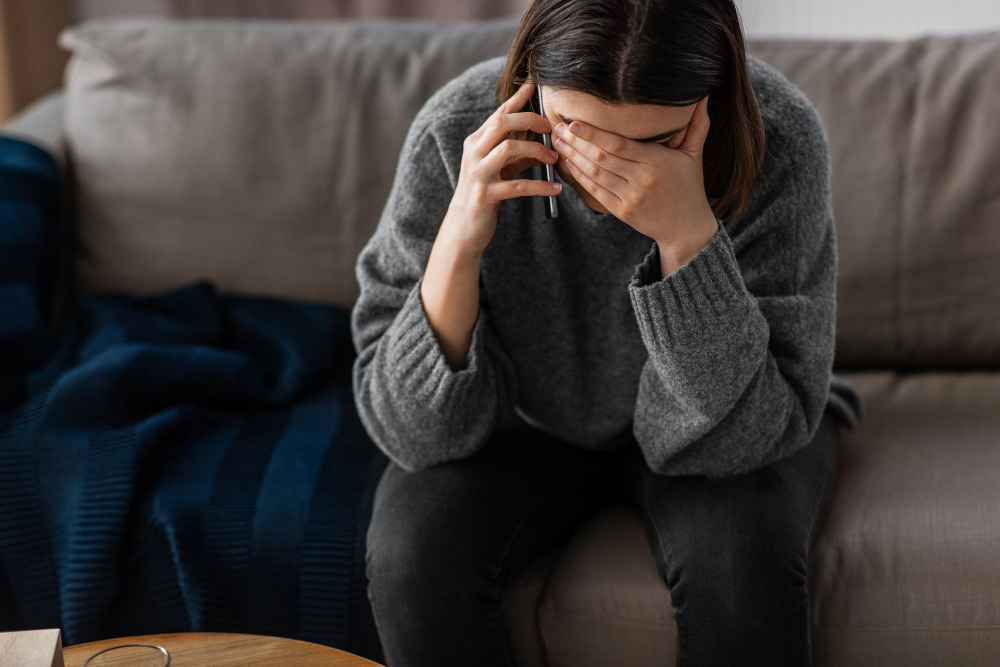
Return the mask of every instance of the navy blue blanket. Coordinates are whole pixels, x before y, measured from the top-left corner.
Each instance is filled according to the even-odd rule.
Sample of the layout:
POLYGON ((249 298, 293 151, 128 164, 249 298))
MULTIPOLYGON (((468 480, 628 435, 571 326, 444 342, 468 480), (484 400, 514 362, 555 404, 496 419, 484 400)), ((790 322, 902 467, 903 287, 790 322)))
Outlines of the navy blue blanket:
POLYGON ((0 137, 0 631, 60 626, 67 645, 113 636, 180 631, 232 631, 292 637, 330 645, 380 661, 382 657, 366 594, 364 540, 374 489, 386 462, 358 421, 351 392, 350 371, 354 357, 347 310, 334 306, 220 294, 206 281, 147 297, 121 293, 80 299, 54 334, 46 331, 60 231, 58 168, 47 153, 27 143, 0 137))

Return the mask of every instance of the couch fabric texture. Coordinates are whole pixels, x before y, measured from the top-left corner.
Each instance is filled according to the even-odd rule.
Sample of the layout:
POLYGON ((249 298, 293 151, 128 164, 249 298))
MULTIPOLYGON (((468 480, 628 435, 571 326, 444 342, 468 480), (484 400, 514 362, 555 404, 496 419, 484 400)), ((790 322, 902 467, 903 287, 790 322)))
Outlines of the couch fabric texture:
MULTIPOLYGON (((845 433, 843 460, 829 514, 813 545, 809 576, 817 665, 992 665, 1000 651, 1000 499, 995 472, 1000 466, 1000 372, 1000 153, 995 148, 1000 138, 1000 31, 951 37, 929 36, 905 41, 751 40, 748 49, 798 85, 821 113, 830 141, 839 256, 836 370, 856 383, 865 398, 866 422, 857 433, 845 433)), ((398 23, 90 23, 64 34, 63 44, 74 52, 66 81, 66 146, 75 169, 80 246, 75 265, 83 291, 166 289, 196 278, 213 279, 221 290, 354 304, 353 262, 379 219, 409 122, 434 90, 475 62, 503 53, 517 23, 515 18, 472 24, 398 23)), ((673 664, 674 625, 667 587, 658 577, 635 510, 617 505, 600 512, 563 548, 542 557, 510 589, 503 605, 523 665, 673 664)))

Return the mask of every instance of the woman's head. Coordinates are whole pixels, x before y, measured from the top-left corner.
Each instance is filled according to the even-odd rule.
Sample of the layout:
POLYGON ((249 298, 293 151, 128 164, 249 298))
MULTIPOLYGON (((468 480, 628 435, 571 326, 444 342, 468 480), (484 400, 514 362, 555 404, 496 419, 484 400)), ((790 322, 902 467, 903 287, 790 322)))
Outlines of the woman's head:
MULTIPOLYGON (((764 155, 764 133, 754 93, 750 83, 740 17, 732 0, 534 0, 523 15, 513 39, 496 90, 498 104, 510 97, 525 80, 532 79, 543 88, 547 116, 552 124, 579 120, 633 139, 650 139, 674 148, 682 142, 697 101, 710 94, 708 110, 711 122, 703 153, 706 194, 723 221, 735 215, 745 206, 764 155), (680 129, 672 138, 659 135, 680 129)), ((605 212, 602 206, 562 168, 560 157, 559 173, 593 209, 605 212)), ((539 139, 533 132, 519 132, 517 138, 539 139)))

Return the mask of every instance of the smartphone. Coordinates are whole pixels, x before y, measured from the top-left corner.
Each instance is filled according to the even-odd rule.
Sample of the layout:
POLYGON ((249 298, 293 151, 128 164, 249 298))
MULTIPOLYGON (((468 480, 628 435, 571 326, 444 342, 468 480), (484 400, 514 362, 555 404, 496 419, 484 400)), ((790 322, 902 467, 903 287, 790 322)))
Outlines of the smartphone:
MULTIPOLYGON (((545 210, 547 218, 558 218, 558 206, 556 196, 547 196, 545 199, 545 210)), ((547 163, 543 163, 543 167, 545 176, 545 180, 551 183, 556 183, 555 178, 554 165, 547 163)), ((541 86, 536 83, 536 90, 539 115, 545 117, 545 113, 543 103, 541 86)), ((541 134, 543 146, 552 150, 551 133, 541 134)))

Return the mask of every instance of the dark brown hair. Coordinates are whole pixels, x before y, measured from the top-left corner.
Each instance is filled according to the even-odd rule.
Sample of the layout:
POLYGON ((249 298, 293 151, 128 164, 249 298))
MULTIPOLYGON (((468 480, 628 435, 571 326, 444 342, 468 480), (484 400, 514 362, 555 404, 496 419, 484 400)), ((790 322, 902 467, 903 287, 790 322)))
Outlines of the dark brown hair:
MULTIPOLYGON (((756 174, 762 164, 765 138, 759 108, 749 77, 741 20, 733 0, 533 0, 523 15, 515 33, 495 92, 498 105, 510 97, 530 77, 536 84, 585 92, 609 104, 649 104, 686 107, 709 94, 710 127, 703 153, 705 189, 713 209, 723 222, 739 213, 749 200, 756 174)), ((513 133, 516 139, 541 140, 532 130, 513 133)), ((537 113, 533 96, 530 108, 537 113)))

